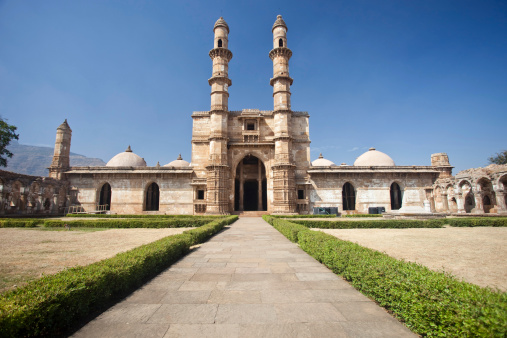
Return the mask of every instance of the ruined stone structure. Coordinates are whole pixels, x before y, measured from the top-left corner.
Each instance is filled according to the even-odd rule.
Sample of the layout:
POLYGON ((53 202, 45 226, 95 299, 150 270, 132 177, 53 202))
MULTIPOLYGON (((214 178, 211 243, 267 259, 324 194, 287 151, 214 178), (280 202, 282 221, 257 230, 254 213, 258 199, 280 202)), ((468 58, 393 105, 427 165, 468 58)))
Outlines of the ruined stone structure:
POLYGON ((310 163, 309 113, 292 110, 290 86, 294 83, 289 74, 289 61, 293 53, 288 47, 287 26, 280 15, 272 26, 273 48, 268 55, 273 63, 273 76, 270 81, 273 90, 274 110, 245 109, 231 112, 228 108, 229 88, 232 84, 228 71, 228 65, 234 55, 229 49, 229 27, 222 17, 214 25, 213 49, 209 53, 212 63, 212 75, 208 82, 211 87, 211 110, 193 112, 192 155, 190 163, 180 158, 163 166, 148 167, 145 161, 130 148, 114 157, 104 167, 69 167, 69 156, 72 131, 66 121, 58 127, 53 161, 50 168, 50 177, 68 188, 66 195, 70 196, 65 206, 80 205, 84 211, 93 212, 100 206, 112 213, 125 214, 157 213, 164 214, 223 214, 259 211, 282 214, 311 213, 317 208, 334 207, 341 213, 368 213, 370 208, 383 207, 386 212, 406 214, 439 212, 446 213, 471 213, 506 212, 505 191, 507 172, 505 166, 484 172, 461 172, 454 178, 447 154, 441 153, 431 155, 431 166, 397 166, 389 156, 373 148, 357 158, 353 165, 337 165, 321 156, 310 163))

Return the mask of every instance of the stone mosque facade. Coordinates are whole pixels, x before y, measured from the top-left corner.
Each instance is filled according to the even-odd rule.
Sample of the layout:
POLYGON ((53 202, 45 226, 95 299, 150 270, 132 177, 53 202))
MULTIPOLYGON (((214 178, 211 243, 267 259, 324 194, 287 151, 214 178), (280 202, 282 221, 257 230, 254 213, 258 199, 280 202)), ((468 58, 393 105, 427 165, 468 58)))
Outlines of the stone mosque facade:
POLYGON ((62 208, 78 206, 81 212, 94 212, 100 209, 115 214, 229 214, 253 211, 277 214, 306 214, 335 207, 340 214, 371 212, 370 208, 384 208, 386 212, 396 214, 461 213, 506 213, 507 166, 488 167, 479 172, 470 169, 452 177, 452 167, 445 152, 431 155, 431 166, 397 166, 388 155, 373 148, 358 157, 353 165, 337 165, 321 155, 312 162, 310 157, 309 116, 308 112, 292 110, 290 89, 293 81, 289 74, 289 61, 293 53, 288 47, 287 33, 288 29, 282 17, 278 16, 272 28, 273 48, 268 55, 273 63, 273 77, 269 80, 273 90, 273 110, 244 109, 240 111, 228 110, 229 87, 232 83, 228 73, 228 65, 233 56, 228 47, 229 27, 222 17, 214 24, 214 47, 209 53, 212 63, 212 75, 208 82, 211 87, 211 110, 193 112, 192 155, 190 163, 180 158, 167 164, 151 167, 129 147, 114 157, 104 167, 71 167, 69 161, 72 130, 66 121, 57 128, 54 156, 47 181, 57 188, 48 200, 39 185, 33 190, 29 179, 19 185, 23 186, 23 196, 12 202, 12 180, 3 179, 1 213, 5 213, 17 204, 27 212, 38 213, 45 204, 49 211, 63 212, 62 208))

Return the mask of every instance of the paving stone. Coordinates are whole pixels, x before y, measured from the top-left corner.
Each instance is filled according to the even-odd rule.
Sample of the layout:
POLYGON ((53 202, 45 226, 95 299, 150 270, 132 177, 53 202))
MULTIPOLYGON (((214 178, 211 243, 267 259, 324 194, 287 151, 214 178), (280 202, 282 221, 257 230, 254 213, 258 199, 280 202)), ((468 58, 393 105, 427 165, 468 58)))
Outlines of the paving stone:
POLYGON ((216 304, 162 304, 153 315, 149 318, 148 323, 168 323, 172 324, 203 323, 214 323, 218 305, 216 304))
POLYGON ((227 304, 252 304, 261 303, 261 292, 258 290, 213 290, 209 298, 208 303, 227 304))
POLYGON ((113 323, 95 320, 86 325, 72 336, 76 338, 87 337, 119 338, 121 338, 164 337, 169 328, 169 324, 159 324, 137 323, 113 323))
POLYGON ((336 280, 340 278, 331 272, 325 272, 323 273, 296 273, 295 275, 297 276, 298 280, 305 281, 313 281, 332 280, 336 280))
POLYGON ((129 303, 148 304, 160 304, 161 299, 166 295, 168 291, 166 290, 154 289, 150 290, 143 289, 139 289, 133 293, 124 300, 129 303))
POLYGON ((235 273, 239 274, 248 273, 270 273, 272 272, 270 268, 265 268, 267 267, 261 268, 257 267, 253 268, 246 267, 248 268, 236 268, 235 273))
POLYGON ((122 302, 104 312, 96 318, 99 320, 106 322, 110 322, 137 323, 142 323, 147 321, 161 306, 161 304, 140 304, 134 303, 122 302))
POLYGON ((178 290, 181 291, 200 291, 213 290, 215 287, 217 283, 216 281, 185 281, 178 290))
POLYGON ((384 308, 380 307, 372 301, 359 302, 355 302, 343 302, 333 303, 333 306, 339 310, 348 321, 359 321, 363 322, 368 321, 397 321, 384 308))
POLYGON ((273 323, 277 321, 276 311, 272 304, 220 304, 218 310, 216 317, 216 323, 231 323, 235 324, 250 323, 264 324, 265 323, 273 323))
POLYGON ((280 290, 262 290, 261 295, 262 303, 280 304, 281 303, 306 303, 315 302, 315 299, 311 291, 314 290, 289 290, 284 289, 280 290))
POLYGON ((311 292, 315 298, 318 303, 320 301, 325 302, 344 302, 348 301, 363 302, 373 302, 369 298, 363 295, 355 289, 342 289, 338 290, 311 290, 311 292))
POLYGON ((419 337, 407 328, 400 323, 382 322, 353 322, 346 322, 340 323, 345 331, 349 337, 366 338, 403 338, 405 337, 410 338, 419 337))
POLYGON ((197 274, 231 274, 235 273, 235 268, 225 267, 202 267, 198 269, 197 274))
POLYGON ((201 303, 203 304, 208 302, 208 299, 212 291, 169 291, 161 298, 159 303, 166 304, 197 304, 201 303))
POLYGON ((289 338, 295 337, 299 338, 308 337, 312 337, 311 332, 307 324, 301 323, 287 323, 285 324, 241 324, 239 332, 241 337, 250 338, 280 338, 284 337, 289 338))
POLYGON ((213 338, 217 337, 226 338, 233 338, 240 337, 240 328, 239 324, 171 324, 169 329, 164 337, 165 338, 183 338, 194 337, 213 338))
POLYGON ((328 303, 290 303, 288 304, 274 304, 279 322, 283 323, 310 322, 318 323, 319 322, 339 322, 347 320, 332 304, 328 303))
POLYGON ((231 277, 231 274, 221 274, 215 273, 217 274, 211 273, 203 273, 199 274, 196 274, 189 280, 194 281, 217 281, 215 282, 224 281, 230 281, 231 277))

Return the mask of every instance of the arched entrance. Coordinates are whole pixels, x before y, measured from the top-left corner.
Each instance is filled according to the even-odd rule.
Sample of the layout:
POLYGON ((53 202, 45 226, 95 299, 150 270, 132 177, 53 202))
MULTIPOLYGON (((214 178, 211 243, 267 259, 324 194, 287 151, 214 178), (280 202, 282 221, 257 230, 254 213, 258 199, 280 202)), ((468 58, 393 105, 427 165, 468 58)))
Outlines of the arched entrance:
POLYGON ((343 210, 355 210, 355 192, 354 188, 351 183, 347 182, 348 183, 345 183, 342 189, 342 194, 343 210))
POLYGON ((111 202, 111 187, 109 183, 105 183, 102 187, 100 192, 99 201, 99 205, 106 205, 105 210, 110 210, 111 202))
POLYGON ((261 160, 252 155, 248 155, 241 160, 236 169, 235 182, 235 192, 234 207, 235 211, 263 211, 267 210, 267 184, 265 168, 261 160))
POLYGON ((145 206, 145 210, 148 211, 158 211, 159 209, 159 197, 160 193, 159 191, 159 187, 156 183, 152 182, 148 187, 146 193, 145 206))
POLYGON ((402 194, 400 186, 395 182, 394 181, 391 185, 390 189, 391 209, 392 210, 399 210, 402 206, 402 194))

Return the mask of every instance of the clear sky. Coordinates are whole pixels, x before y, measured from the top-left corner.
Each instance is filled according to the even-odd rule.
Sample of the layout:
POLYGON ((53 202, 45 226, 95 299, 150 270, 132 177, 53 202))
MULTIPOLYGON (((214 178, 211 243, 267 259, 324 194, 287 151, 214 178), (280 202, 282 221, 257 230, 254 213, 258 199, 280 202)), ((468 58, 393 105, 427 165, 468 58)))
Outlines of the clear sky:
POLYGON ((310 112, 311 158, 316 159, 320 152, 335 163, 353 164, 355 158, 371 147, 389 154, 398 165, 430 165, 431 153, 446 152, 456 171, 486 165, 488 156, 507 148, 507 1, 422 0, 378 1, 105 1, 38 1, 0 0, 0 115, 19 128, 20 144, 54 146, 56 128, 66 117, 73 131, 71 151, 106 161, 129 146, 152 166, 159 161, 162 166, 181 155, 190 161, 191 147, 192 112, 210 109, 210 88, 207 81, 211 76, 212 64, 207 52, 213 48, 213 24, 222 15, 230 27, 229 48, 233 53, 229 73, 231 80, 229 110, 240 110, 245 108, 272 109, 272 62, 267 55, 273 46, 271 28, 278 14, 282 15, 288 27, 288 46, 294 52, 290 62, 290 74, 294 81, 292 88, 292 110, 310 112))

